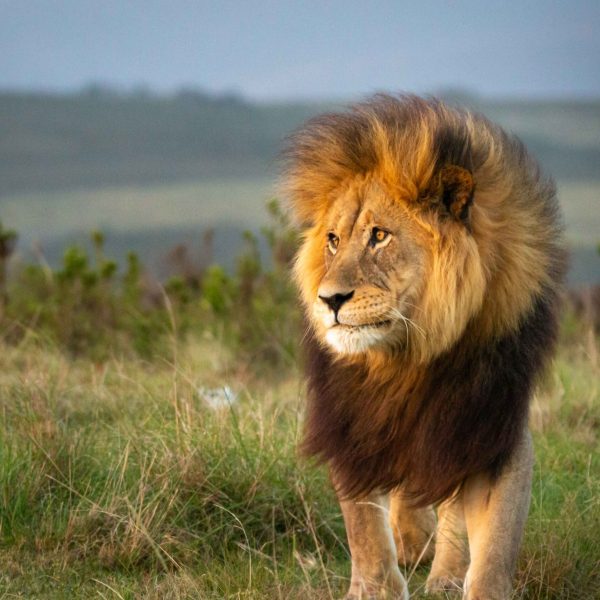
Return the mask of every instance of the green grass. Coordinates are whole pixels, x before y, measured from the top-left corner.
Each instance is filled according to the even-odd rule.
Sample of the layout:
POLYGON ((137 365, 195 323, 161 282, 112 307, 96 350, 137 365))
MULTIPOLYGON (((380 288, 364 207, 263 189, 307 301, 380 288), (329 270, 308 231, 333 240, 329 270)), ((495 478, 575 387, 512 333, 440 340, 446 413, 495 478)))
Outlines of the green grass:
POLYGON ((217 178, 203 181, 181 182, 158 185, 138 185, 66 191, 48 191, 13 194, 3 197, 1 201, 3 222, 17 230, 24 240, 49 239, 82 233, 86 235, 91 231, 97 229, 131 233, 161 229, 193 228, 198 229, 224 223, 246 227, 260 227, 266 220, 265 202, 273 195, 273 182, 267 176, 249 178, 217 178))
MULTIPOLYGON (((55 348, 31 334, 16 347, 0 347, 0 598, 328 598, 341 596, 348 582, 349 564, 341 516, 324 471, 298 460, 295 450, 301 430, 303 387, 300 375, 293 371, 273 382, 256 380, 215 338, 196 339, 174 349, 172 359, 147 362, 130 358, 97 363, 87 359, 69 360, 55 348), (240 397, 231 407, 211 410, 198 393, 198 386, 232 385, 240 397)), ((600 411, 597 346, 591 337, 588 344, 564 346, 545 385, 535 397, 532 413, 537 459, 531 510, 519 565, 515 598, 565 598, 592 599, 600 596, 600 504, 599 447, 600 411)), ((418 568, 408 583, 415 597, 421 597, 427 568, 418 568)))
POLYGON ((600 229, 600 210, 598 210, 600 195, 600 182, 588 181, 558 181, 558 196, 565 219, 568 240, 574 245, 593 246, 597 245, 600 229))

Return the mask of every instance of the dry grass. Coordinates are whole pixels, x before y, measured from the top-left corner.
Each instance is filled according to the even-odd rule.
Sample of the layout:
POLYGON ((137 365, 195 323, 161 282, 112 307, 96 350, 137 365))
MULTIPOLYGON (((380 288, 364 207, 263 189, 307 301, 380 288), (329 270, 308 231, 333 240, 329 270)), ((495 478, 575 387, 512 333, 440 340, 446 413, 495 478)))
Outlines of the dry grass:
MULTIPOLYGON (((282 598, 328 598, 341 596, 347 583, 349 565, 340 513, 323 471, 297 461, 295 450, 299 432, 303 390, 297 372, 275 383, 252 380, 214 340, 198 341, 177 349, 170 362, 111 361, 101 364, 69 360, 47 344, 26 338, 19 347, 1 347, 0 357, 0 598, 282 598), (236 403, 218 409, 210 408, 198 392, 198 386, 214 388, 227 383, 239 394, 236 403)), ((600 420, 599 371, 595 340, 563 347, 550 376, 536 397, 532 413, 538 460, 531 511, 518 572, 516 598, 600 598, 600 480, 598 462, 600 420)), ((427 569, 417 569, 409 583, 415 597, 420 597, 427 569)))

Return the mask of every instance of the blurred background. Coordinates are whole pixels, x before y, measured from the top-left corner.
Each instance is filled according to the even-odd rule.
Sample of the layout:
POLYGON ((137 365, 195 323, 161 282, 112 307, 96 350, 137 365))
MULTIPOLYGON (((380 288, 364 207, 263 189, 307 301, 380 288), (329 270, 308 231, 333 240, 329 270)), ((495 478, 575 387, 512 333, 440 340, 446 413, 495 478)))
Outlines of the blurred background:
POLYGON ((600 281, 600 5, 596 0, 508 3, 502 1, 406 2, 398 1, 210 2, 139 0, 1 0, 0 7, 0 219, 4 227, 18 232, 17 261, 59 263, 64 249, 74 243, 89 244, 91 230, 103 231, 106 255, 120 262, 133 249, 152 273, 164 278, 175 263, 198 257, 230 266, 240 249, 243 229, 258 230, 266 221, 265 203, 274 196, 278 153, 287 134, 310 116, 381 91, 431 94, 477 109, 520 136, 557 182, 572 253, 571 285, 600 281))

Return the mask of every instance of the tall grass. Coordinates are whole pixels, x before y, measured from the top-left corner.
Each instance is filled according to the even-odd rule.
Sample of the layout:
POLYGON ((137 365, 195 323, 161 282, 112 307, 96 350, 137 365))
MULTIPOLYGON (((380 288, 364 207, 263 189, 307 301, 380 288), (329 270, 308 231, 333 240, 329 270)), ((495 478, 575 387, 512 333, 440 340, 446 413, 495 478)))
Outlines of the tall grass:
MULTIPOLYGON (((328 598, 341 596, 347 583, 349 563, 341 517, 324 471, 297 459, 295 450, 301 428, 303 384, 293 369, 273 383, 239 372, 236 356, 215 338, 180 343, 171 357, 151 362, 136 358, 112 359, 100 364, 87 357, 74 360, 46 342, 30 337, 12 347, 3 345, 0 359, 0 554, 4 566, 0 580, 3 597, 50 598, 328 598), (231 402, 217 406, 206 400, 201 390, 232 386, 231 402)), ((598 432, 600 421, 598 364, 592 364, 583 347, 563 348, 549 380, 536 397, 532 415, 537 455, 532 507, 519 567, 516 598, 598 598, 600 584, 598 527, 600 523, 600 478, 598 474, 598 432)), ((426 568, 417 569, 409 584, 416 597, 421 596, 426 568)))
POLYGON ((100 367, 88 360, 75 362, 33 342, 2 352, 1 365, 0 528, 4 558, 14 567, 4 590, 29 590, 32 571, 68 583, 75 571, 92 572, 100 582, 108 575, 122 590, 132 585, 141 595, 140 586, 149 576, 162 581, 190 580, 203 597, 223 597, 239 588, 258 593, 254 586, 275 585, 274 574, 281 579, 280 585, 312 585, 326 567, 325 548, 343 553, 338 512, 322 472, 296 463, 295 448, 299 427, 300 385, 295 377, 274 387, 259 386, 247 387, 236 376, 215 342, 192 345, 177 361, 158 364, 110 361, 100 367), (214 386, 225 381, 235 386, 239 401, 215 410, 205 403, 197 387, 214 386))

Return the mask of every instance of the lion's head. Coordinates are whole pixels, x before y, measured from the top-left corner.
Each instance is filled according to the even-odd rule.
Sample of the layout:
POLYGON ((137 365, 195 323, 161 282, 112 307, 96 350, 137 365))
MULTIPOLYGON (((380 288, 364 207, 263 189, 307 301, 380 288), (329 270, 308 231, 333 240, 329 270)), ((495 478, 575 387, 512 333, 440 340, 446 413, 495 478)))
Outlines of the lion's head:
POLYGON ((348 186, 333 202, 326 214, 322 228, 315 242, 322 254, 324 272, 312 302, 312 317, 321 337, 337 352, 345 354, 359 353, 371 348, 384 345, 403 346, 407 341, 408 326, 417 327, 412 319, 423 288, 427 248, 426 235, 413 223, 403 207, 392 201, 377 181, 363 180, 348 186))
POLYGON ((289 146, 285 189, 298 220, 305 226, 304 243, 299 253, 295 273, 309 317, 318 339, 340 355, 371 355, 402 351, 423 363, 449 348, 474 320, 478 320, 478 334, 491 336, 515 326, 531 305, 532 299, 549 278, 548 232, 554 231, 554 215, 541 203, 528 203, 527 192, 539 194, 541 189, 531 190, 530 166, 518 143, 483 118, 449 108, 440 102, 411 97, 377 96, 371 101, 354 106, 350 111, 317 117, 293 135, 289 146))

